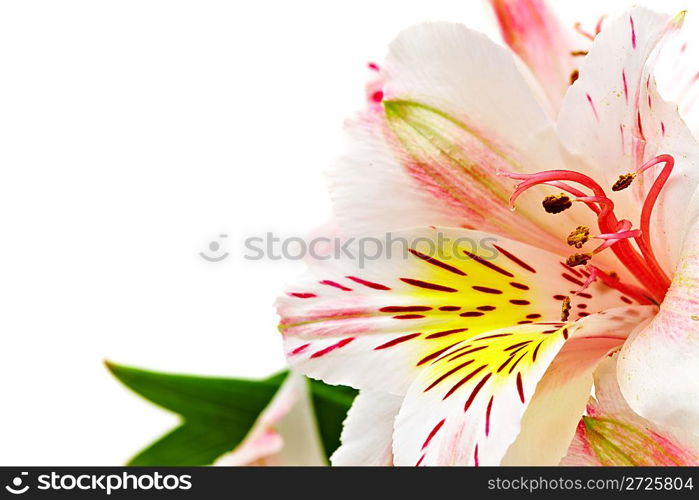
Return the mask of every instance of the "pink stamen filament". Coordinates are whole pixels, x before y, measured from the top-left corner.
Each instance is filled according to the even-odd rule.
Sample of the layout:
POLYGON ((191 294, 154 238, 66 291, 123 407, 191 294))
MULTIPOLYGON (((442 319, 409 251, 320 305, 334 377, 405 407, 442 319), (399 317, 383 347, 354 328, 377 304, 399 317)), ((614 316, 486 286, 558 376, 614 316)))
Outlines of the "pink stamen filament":
POLYGON ((635 238, 641 234, 641 230, 631 230, 627 231, 621 231, 616 233, 608 234, 604 234, 596 236, 594 238, 605 240, 604 243, 591 252, 594 255, 599 253, 602 251, 623 240, 631 238, 635 238))
POLYGON ((582 23, 578 22, 577 21, 574 25, 574 29, 580 34, 590 40, 594 41, 595 36, 586 31, 582 28, 582 23))
POLYGON ((623 283, 618 279, 604 272, 593 265, 588 265, 587 269, 590 275, 580 289, 576 290, 573 294, 579 294, 589 287, 593 282, 599 279, 609 287, 617 290, 623 294, 634 298, 638 303, 645 305, 652 304, 659 305, 656 301, 647 295, 643 289, 635 286, 623 283))
POLYGON ((641 230, 631 230, 629 231, 623 231, 615 233, 609 234, 602 234, 594 237, 596 238, 606 240, 618 240, 622 239, 635 238, 641 234, 641 230))

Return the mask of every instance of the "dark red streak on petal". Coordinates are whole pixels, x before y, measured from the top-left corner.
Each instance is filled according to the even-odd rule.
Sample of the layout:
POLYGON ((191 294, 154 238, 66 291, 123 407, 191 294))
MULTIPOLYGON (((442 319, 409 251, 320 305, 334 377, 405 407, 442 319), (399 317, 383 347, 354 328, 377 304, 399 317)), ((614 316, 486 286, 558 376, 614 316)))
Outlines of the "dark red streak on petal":
POLYGON ((429 444, 438 431, 439 431, 444 424, 446 419, 442 419, 441 421, 437 423, 433 429, 431 431, 423 444, 422 448, 420 449, 424 450, 429 444))
POLYGON ((416 314, 405 314, 403 315, 397 315, 392 317, 395 319, 399 319, 403 320, 408 319, 418 319, 426 317, 424 315, 416 314))
POLYGON ((444 401, 450 396, 460 387, 467 382, 485 368, 487 367, 487 365, 483 365, 478 368, 467 375, 463 378, 448 391, 443 398, 444 401))
POLYGON ((564 269, 571 273, 575 276, 579 277, 583 277, 582 273, 581 273, 577 270, 567 265, 563 262, 560 262, 560 263, 564 269))
POLYGON ((390 288, 384 285, 372 282, 353 276, 347 276, 347 278, 357 283, 373 289, 380 290, 390 290, 390 288))
POLYGON ((480 306, 476 308, 477 310, 482 311, 492 311, 496 309, 496 307, 494 306, 487 305, 485 306, 480 306))
POLYGON ((494 397, 495 396, 491 396, 486 411, 485 433, 486 437, 489 435, 490 425, 490 416, 492 408, 494 397))
POLYGON ((584 286, 584 283, 570 275, 566 273, 562 273, 562 277, 567 280, 575 284, 580 286, 584 286))
POLYGON ((516 383, 519 396, 522 403, 526 402, 525 401, 523 390, 521 374, 521 372, 517 373, 516 383))
POLYGON ((465 355, 467 355, 487 348, 489 346, 482 346, 474 348, 473 348, 458 354, 449 359, 449 361, 453 361, 465 355))
POLYGON ((461 310, 461 307, 459 306, 443 306, 439 307, 440 312, 441 311, 449 312, 453 311, 457 311, 461 310))
POLYGON ((434 352, 426 356, 419 361, 416 366, 420 366, 444 353, 445 352, 454 347, 462 341, 459 341, 444 348, 434 352))
POLYGON ((421 335, 421 333, 413 333, 411 334, 405 335, 392 340, 378 346, 373 349, 378 350, 389 348, 409 340, 421 335))
POLYGON ((536 273, 536 270, 528 264, 513 254, 507 251, 499 246, 494 244, 493 246, 502 254, 507 258, 521 267, 530 272, 536 273))
POLYGON ((524 284, 516 282, 510 282, 509 284, 513 287, 522 290, 529 290, 530 288, 530 287, 524 284))
POLYGON ((293 292, 295 293, 290 293, 287 295, 294 297, 304 299, 312 298, 317 297, 317 295, 313 293, 303 293, 293 292))
POLYGON ((511 374, 517 365, 524 357, 527 353, 528 352, 525 352, 518 358, 510 368, 509 372, 507 373, 511 374))
POLYGON ((463 250, 463 252, 475 261, 484 266, 488 268, 513 279, 514 275, 510 272, 493 263, 486 260, 481 257, 466 250, 463 250))
POLYGON ((400 278, 400 280, 410 285, 418 287, 432 290, 452 293, 459 291, 453 288, 433 283, 427 282, 420 280, 408 278, 400 278))
POLYGON ((476 285, 471 287, 477 291, 490 294, 500 294, 504 293, 500 290, 492 288, 476 285))
POLYGON ((444 374, 439 377, 426 388, 423 392, 426 392, 430 390, 441 382, 448 377, 458 371, 474 362, 474 360, 469 360, 465 362, 450 370, 444 374))
POLYGON ((344 286, 336 282, 329 280, 323 280, 318 283, 325 285, 334 287, 339 289, 343 291, 352 291, 352 289, 344 286))
POLYGON ((509 302, 514 305, 530 305, 531 303, 530 301, 522 299, 513 299, 509 301, 509 302))
POLYGON ((424 338, 428 339, 431 339, 440 338, 457 333, 463 332, 468 330, 468 328, 458 328, 460 329, 455 329, 438 332, 429 335, 424 338))
POLYGON ((529 340, 527 341, 521 342, 510 346, 504 349, 504 351, 509 351, 513 349, 515 349, 521 346, 525 346, 531 343, 533 341, 529 340))
POLYGON ((477 311, 469 311, 467 312, 466 312, 459 314, 459 316, 464 317, 477 317, 484 316, 485 313, 477 311))
POLYGON ((388 307, 383 307, 378 310, 381 312, 387 312, 391 313, 402 312, 423 312, 432 310, 432 307, 426 306, 386 306, 388 307))
POLYGON ((507 360, 502 364, 500 366, 497 371, 498 373, 502 371, 514 358, 514 353, 511 353, 507 360))
POLYGON ((464 406, 464 413, 468 410, 478 393, 487 382, 492 375, 492 373, 489 373, 483 377, 480 381, 474 388, 471 394, 466 402, 464 406))
POLYGON ((343 347, 353 341, 356 337, 349 337, 351 338, 344 339, 334 344, 312 354, 309 358, 317 358, 327 354, 335 350, 343 347))
POLYGON ((407 250, 412 254, 424 261, 448 271, 455 274, 462 276, 467 276, 467 274, 461 270, 457 268, 443 262, 430 256, 413 249, 407 250))
POLYGON ((289 355, 296 355, 301 353, 305 351, 310 345, 310 343, 306 343, 298 347, 291 351, 289 355))

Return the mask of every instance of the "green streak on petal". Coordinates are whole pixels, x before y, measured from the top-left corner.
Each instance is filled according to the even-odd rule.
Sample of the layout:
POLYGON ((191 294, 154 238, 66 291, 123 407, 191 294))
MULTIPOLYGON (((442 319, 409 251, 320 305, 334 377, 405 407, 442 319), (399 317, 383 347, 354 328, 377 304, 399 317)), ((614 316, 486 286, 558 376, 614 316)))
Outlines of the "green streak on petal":
POLYGON ((498 182, 494 171, 498 164, 519 172, 520 167, 492 142, 472 128, 444 112, 424 104, 406 100, 386 100, 383 104, 388 123, 400 144, 412 158, 436 184, 462 203, 477 211, 482 208, 467 199, 452 185, 448 185, 451 179, 445 176, 445 170, 452 169, 454 174, 460 171, 486 188, 492 196, 503 201, 508 200, 508 191, 498 182))
POLYGON ((608 418, 588 417, 583 417, 588 439, 590 446, 602 465, 611 466, 678 465, 682 465, 682 461, 661 445, 651 436, 642 430, 616 420, 608 418))

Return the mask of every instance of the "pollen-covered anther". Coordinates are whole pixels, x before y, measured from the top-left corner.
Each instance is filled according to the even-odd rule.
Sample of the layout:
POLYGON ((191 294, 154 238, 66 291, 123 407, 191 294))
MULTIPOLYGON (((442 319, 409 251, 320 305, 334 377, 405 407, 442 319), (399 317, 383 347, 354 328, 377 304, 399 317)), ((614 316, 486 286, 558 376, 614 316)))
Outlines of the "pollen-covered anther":
POLYGON ((570 85, 572 85, 578 80, 579 76, 579 71, 576 69, 572 71, 570 75, 570 85))
POLYGON ((592 258, 592 254, 588 253, 577 253, 568 257, 566 261, 566 265, 573 267, 586 264, 592 258))
POLYGON ((550 195, 545 197, 542 203, 542 205, 547 213, 556 214, 564 211, 568 209, 572 206, 572 202, 569 196, 563 193, 557 195, 550 195))
POLYGON ((583 226, 579 226, 569 234, 567 238, 567 244, 576 248, 580 249, 589 239, 590 232, 590 228, 583 226))
POLYGON ((636 173, 630 173, 628 174, 620 175, 618 179, 612 187, 612 191, 616 191, 615 192, 623 190, 629 187, 633 181, 636 176, 636 173))
POLYGON ((569 317, 571 308, 571 302, 570 297, 566 296, 563 301, 562 303, 561 314, 561 321, 567 321, 569 317))

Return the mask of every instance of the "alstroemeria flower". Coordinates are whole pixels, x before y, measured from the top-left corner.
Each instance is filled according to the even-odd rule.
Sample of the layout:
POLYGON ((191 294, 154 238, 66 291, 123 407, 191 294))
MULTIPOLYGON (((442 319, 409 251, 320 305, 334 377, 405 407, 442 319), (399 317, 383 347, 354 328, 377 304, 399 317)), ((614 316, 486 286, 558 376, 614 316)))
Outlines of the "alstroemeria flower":
POLYGON ((244 440, 232 451, 220 457, 213 465, 228 466, 319 466, 327 465, 314 418, 306 379, 297 373, 291 372, 281 386, 270 403, 260 415, 244 440))
POLYGON ((507 50, 461 25, 442 23, 420 25, 403 32, 395 42, 372 87, 369 109, 349 125, 353 148, 332 173, 331 186, 337 219, 348 235, 374 235, 387 232, 410 243, 405 255, 384 255, 361 266, 355 259, 321 260, 278 301, 287 360, 301 372, 333 384, 349 385, 362 390, 346 421, 342 447, 335 454, 333 464, 459 465, 500 464, 557 464, 565 455, 589 397, 593 373, 601 359, 621 348, 618 379, 631 407, 646 417, 697 432, 699 382, 689 377, 698 360, 699 258, 696 252, 699 225, 699 148, 677 113, 657 92, 650 62, 663 37, 677 29, 682 20, 636 8, 619 19, 605 24, 578 68, 578 77, 562 98, 557 123, 551 119, 552 98, 507 50))

